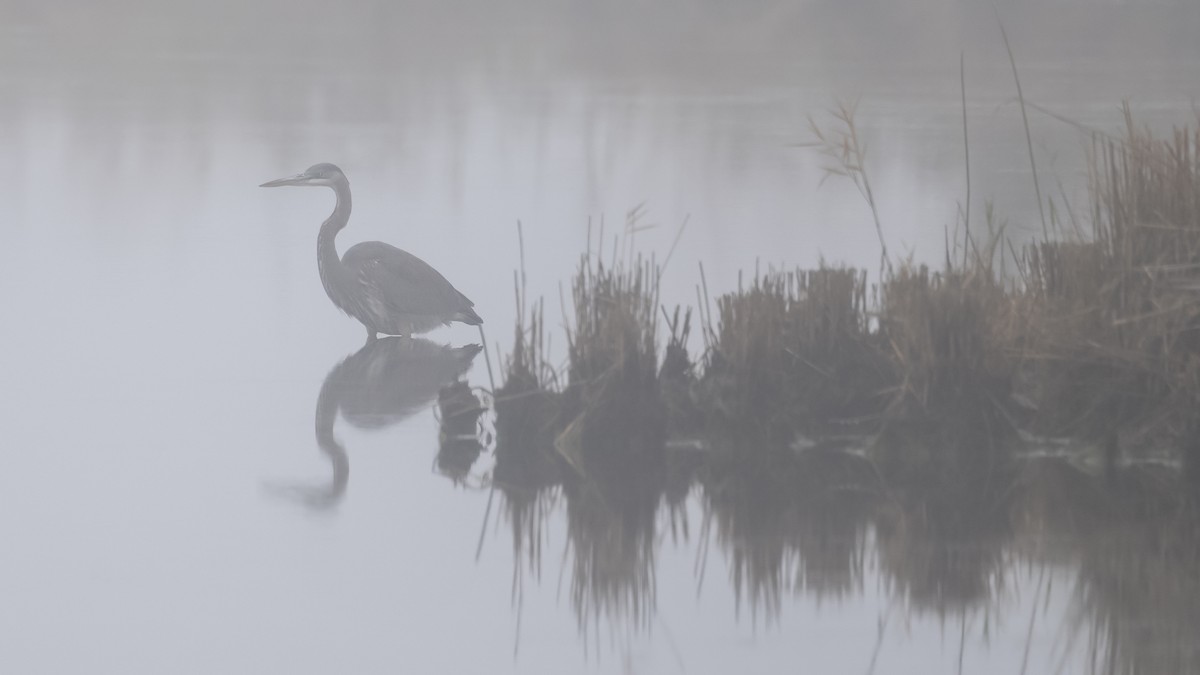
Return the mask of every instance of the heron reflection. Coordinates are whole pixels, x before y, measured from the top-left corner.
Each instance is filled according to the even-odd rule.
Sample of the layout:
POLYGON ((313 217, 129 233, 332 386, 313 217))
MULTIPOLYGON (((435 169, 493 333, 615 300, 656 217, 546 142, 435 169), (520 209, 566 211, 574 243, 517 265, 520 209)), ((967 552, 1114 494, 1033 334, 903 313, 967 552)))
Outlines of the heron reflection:
POLYGON ((316 509, 328 508, 338 504, 345 494, 349 478, 349 460, 344 446, 334 433, 334 426, 339 413, 346 422, 359 429, 374 430, 394 425, 427 407, 436 399, 442 388, 455 382, 467 371, 481 348, 478 344, 453 348, 421 339, 390 337, 372 341, 333 368, 326 377, 318 395, 315 416, 315 433, 318 446, 331 463, 333 476, 327 485, 273 485, 272 491, 316 509))

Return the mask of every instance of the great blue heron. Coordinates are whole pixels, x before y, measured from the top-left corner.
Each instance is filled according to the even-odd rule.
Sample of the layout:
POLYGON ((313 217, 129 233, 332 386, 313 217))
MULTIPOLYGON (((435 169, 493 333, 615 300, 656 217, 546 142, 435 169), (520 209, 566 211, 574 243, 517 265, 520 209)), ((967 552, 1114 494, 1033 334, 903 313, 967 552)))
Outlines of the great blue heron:
POLYGON ((348 180, 340 168, 330 163, 319 163, 296 175, 263 183, 260 187, 297 186, 322 186, 332 188, 336 196, 336 205, 332 214, 323 224, 318 235, 318 269, 323 286, 335 305, 364 324, 370 342, 379 334, 412 336, 455 321, 473 325, 482 324, 482 320, 473 309, 473 303, 431 266, 412 254, 385 243, 373 241, 356 244, 339 259, 334 241, 337 233, 347 225, 351 209, 351 196, 348 180))

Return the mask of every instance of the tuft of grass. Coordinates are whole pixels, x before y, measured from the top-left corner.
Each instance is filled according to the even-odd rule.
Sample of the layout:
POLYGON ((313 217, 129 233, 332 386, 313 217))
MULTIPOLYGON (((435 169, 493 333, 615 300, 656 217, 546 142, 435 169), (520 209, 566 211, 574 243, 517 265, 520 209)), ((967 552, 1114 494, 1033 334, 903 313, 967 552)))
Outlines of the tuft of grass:
POLYGON ((1092 231, 1086 241, 1040 242, 1025 249, 1025 266, 1031 271, 1028 290, 1035 302, 1030 349, 1038 360, 1039 403, 1046 423, 1056 430, 1102 436, 1116 432, 1117 427, 1132 428, 1136 437, 1185 434, 1200 417, 1200 281, 1200 130, 1177 129, 1167 139, 1157 139, 1147 130, 1136 125, 1126 106, 1126 129, 1124 139, 1095 138, 1089 161, 1092 231))
POLYGON ((880 320, 880 331, 887 341, 892 366, 896 371, 899 390, 891 404, 891 415, 914 416, 938 415, 941 410, 953 410, 964 397, 1000 398, 1006 395, 1012 365, 1008 348, 1012 339, 1009 330, 1011 302, 997 281, 985 275, 953 269, 934 273, 925 266, 903 265, 883 286, 880 320))
POLYGON ((663 310, 669 334, 658 376, 661 396, 666 412, 668 433, 678 436, 689 436, 698 433, 703 428, 703 415, 696 401, 697 367, 690 357, 687 346, 691 333, 692 309, 688 308, 681 318, 680 307, 676 306, 673 315, 669 315, 663 310))
POLYGON ((632 457, 647 453, 661 457, 665 431, 665 411, 658 384, 657 321, 658 274, 652 263, 639 257, 631 264, 617 262, 610 266, 584 255, 572 284, 573 326, 568 331, 568 372, 562 419, 566 424, 556 443, 560 452, 578 469, 585 471, 583 454, 591 452, 617 453, 632 457))
POLYGON ((801 428, 819 426, 831 420, 865 414, 878 398, 880 371, 869 323, 865 272, 824 266, 817 269, 775 273, 755 278, 749 288, 717 298, 717 323, 705 362, 705 372, 700 385, 701 406, 713 424, 736 430, 758 429, 768 437, 786 437, 801 428))
POLYGON ((1014 434, 1002 407, 1009 398, 1015 361, 1011 353, 1011 304, 1000 285, 988 275, 952 269, 934 274, 927 268, 904 265, 884 285, 879 329, 887 341, 897 385, 886 412, 884 431, 875 449, 884 475, 893 480, 959 480, 971 476, 986 478, 1003 451, 1003 443, 1014 434))
MULTIPOLYGON (((522 301, 524 294, 523 283, 515 283, 518 312, 513 348, 507 358, 502 361, 503 383, 494 395, 496 467, 492 479, 505 490, 532 491, 557 482, 560 469, 554 448, 562 406, 562 395, 557 389, 557 374, 547 359, 547 347, 543 319, 544 303, 526 309, 522 301)), ((519 502, 524 501, 521 495, 508 495, 519 502)))

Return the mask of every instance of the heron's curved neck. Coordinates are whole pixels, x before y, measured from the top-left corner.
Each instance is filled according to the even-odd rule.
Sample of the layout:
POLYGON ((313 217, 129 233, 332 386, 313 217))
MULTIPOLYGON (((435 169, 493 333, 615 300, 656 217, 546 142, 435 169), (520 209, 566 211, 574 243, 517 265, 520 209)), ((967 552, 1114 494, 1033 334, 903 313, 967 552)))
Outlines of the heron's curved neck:
POLYGON ((336 249, 335 240, 336 234, 347 225, 351 210, 351 195, 348 183, 345 179, 341 179, 331 186, 335 193, 337 201, 333 212, 321 227, 318 238, 318 267, 322 282, 329 293, 333 278, 342 272, 342 264, 336 249))

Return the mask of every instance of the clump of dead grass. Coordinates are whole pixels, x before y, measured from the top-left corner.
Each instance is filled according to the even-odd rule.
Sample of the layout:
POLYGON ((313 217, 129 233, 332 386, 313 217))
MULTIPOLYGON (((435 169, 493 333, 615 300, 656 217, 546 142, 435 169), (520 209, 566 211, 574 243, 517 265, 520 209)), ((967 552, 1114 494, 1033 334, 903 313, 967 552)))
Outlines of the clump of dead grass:
POLYGON ((619 263, 607 266, 601 261, 584 255, 572 284, 573 324, 568 331, 568 375, 564 398, 564 419, 567 424, 557 443, 560 452, 579 469, 585 452, 614 452, 635 456, 649 454, 660 460, 665 434, 665 412, 658 384, 657 321, 658 275, 653 263, 640 258, 628 265, 619 263))
POLYGON ((996 280, 981 269, 932 272, 925 266, 902 265, 884 284, 880 315, 880 331, 887 342, 896 385, 885 415, 883 431, 875 450, 883 471, 890 478, 925 479, 943 473, 948 480, 959 480, 971 474, 986 475, 1004 451, 1003 444, 1014 434, 1004 410, 1009 398, 1016 361, 1012 352, 1013 303, 996 280))
POLYGON ((865 272, 843 267, 822 266, 817 269, 776 272, 755 278, 749 288, 717 298, 717 321, 710 338, 701 390, 703 406, 712 424, 738 429, 755 428, 769 437, 785 437, 801 429, 822 426, 832 420, 863 415, 878 407, 882 369, 870 323, 865 272))
POLYGON ((1200 130, 1177 129, 1166 139, 1157 139, 1149 130, 1136 125, 1128 108, 1123 138, 1095 138, 1089 162, 1092 232, 1084 241, 1042 242, 1025 248, 1029 292, 1036 299, 1030 350, 1038 357, 1039 405, 1054 429, 1091 435, 1115 433, 1118 428, 1131 429, 1134 436, 1178 435, 1194 426, 1200 401, 1200 271, 1200 130))

